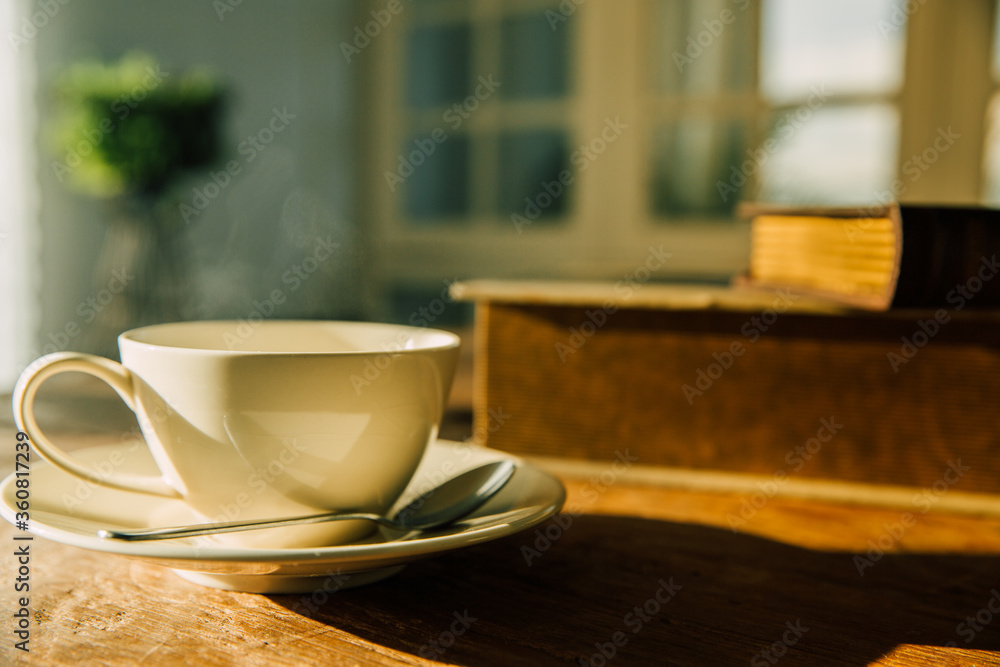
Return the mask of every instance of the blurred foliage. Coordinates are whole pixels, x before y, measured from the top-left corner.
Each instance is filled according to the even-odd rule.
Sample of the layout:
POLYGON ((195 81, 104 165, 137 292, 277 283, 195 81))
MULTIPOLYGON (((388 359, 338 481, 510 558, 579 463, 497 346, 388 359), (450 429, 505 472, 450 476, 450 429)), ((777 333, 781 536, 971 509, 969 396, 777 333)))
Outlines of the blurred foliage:
POLYGON ((162 70, 155 59, 143 53, 130 53, 116 63, 84 62, 74 64, 56 78, 53 88, 57 109, 49 134, 51 148, 57 158, 53 166, 58 179, 79 192, 100 197, 132 194, 156 198, 183 172, 211 164, 218 156, 223 97, 223 89, 218 79, 202 68, 178 74, 162 70))

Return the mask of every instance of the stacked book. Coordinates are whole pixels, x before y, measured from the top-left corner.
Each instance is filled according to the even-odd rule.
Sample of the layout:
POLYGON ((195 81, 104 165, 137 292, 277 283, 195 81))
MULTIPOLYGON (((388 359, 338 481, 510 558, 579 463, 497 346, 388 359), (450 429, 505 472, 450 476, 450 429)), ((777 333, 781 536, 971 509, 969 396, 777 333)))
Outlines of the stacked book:
POLYGON ((763 287, 788 287, 866 309, 881 311, 904 308, 990 308, 1000 305, 1000 281, 992 280, 1000 270, 997 254, 1000 249, 1000 210, 974 207, 946 207, 894 204, 864 208, 781 208, 750 204, 742 207, 743 216, 751 219, 752 234, 750 268, 743 282, 763 287))
POLYGON ((867 209, 786 209, 746 207, 753 234, 749 271, 728 288, 652 284, 471 281, 454 285, 454 296, 476 303, 474 414, 476 436, 493 447, 527 455, 589 460, 611 464, 626 451, 637 463, 676 470, 748 474, 772 480, 827 480, 936 489, 942 481, 964 493, 1000 493, 1000 433, 996 418, 1000 411, 1000 265, 1000 211, 894 205, 867 209))

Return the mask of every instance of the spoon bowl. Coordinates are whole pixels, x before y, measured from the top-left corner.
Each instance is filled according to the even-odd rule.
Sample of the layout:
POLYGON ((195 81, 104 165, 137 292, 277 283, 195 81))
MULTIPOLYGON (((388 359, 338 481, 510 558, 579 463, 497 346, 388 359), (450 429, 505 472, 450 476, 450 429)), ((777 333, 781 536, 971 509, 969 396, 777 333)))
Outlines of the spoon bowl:
POLYGON ((240 521, 133 530, 102 529, 97 532, 99 538, 135 541, 173 539, 333 521, 352 520, 369 520, 395 530, 406 531, 421 531, 446 525, 472 513, 503 488, 517 468, 511 461, 504 460, 481 465, 454 477, 418 497, 400 509, 390 517, 372 513, 353 512, 349 513, 327 513, 277 519, 240 521))

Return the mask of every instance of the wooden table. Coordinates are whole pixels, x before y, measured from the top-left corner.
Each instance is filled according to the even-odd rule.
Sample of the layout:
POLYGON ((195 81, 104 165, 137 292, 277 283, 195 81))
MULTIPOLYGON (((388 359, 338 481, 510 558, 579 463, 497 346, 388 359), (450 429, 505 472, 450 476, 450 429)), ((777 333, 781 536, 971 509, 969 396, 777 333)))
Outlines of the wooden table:
MULTIPOLYGON (((31 653, 13 650, 10 610, 15 610, 13 526, 0 526, 4 580, 0 599, 5 618, 0 663, 51 665, 310 665, 418 665, 439 663, 465 665, 729 665, 1000 664, 1000 602, 1000 519, 928 511, 897 538, 884 538, 901 519, 901 510, 835 504, 778 496, 769 500, 737 534, 730 530, 726 514, 738 513, 745 494, 697 492, 634 484, 625 476, 600 491, 585 480, 566 478, 570 507, 582 512, 519 535, 411 565, 391 579, 365 588, 312 595, 260 595, 224 592, 188 584, 166 569, 35 539, 31 550, 31 653), (859 575, 858 560, 879 537, 889 548, 859 575)), ((74 436, 80 445, 101 441, 100 429, 88 422, 74 436)), ((0 428, 5 475, 13 449, 13 430, 0 428)))

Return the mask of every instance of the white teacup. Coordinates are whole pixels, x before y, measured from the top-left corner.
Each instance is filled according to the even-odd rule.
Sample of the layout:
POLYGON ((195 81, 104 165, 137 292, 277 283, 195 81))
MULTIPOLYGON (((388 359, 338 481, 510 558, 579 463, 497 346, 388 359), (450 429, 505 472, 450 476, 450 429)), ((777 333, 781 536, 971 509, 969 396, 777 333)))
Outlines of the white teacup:
MULTIPOLYGON (((429 442, 436 436, 458 357, 459 339, 451 333, 421 328, 371 323, 304 321, 237 322, 217 321, 167 324, 139 328, 118 336, 122 363, 82 353, 54 353, 35 361, 19 378, 13 397, 14 418, 44 458, 68 473, 103 486, 181 499, 205 520, 273 518, 347 509, 381 513, 390 509, 414 474, 429 442), (39 429, 31 409, 37 390, 47 377, 70 370, 91 374, 108 383, 137 415, 141 431, 162 475, 147 477, 95 470, 76 461, 51 442, 39 429)), ((240 546, 299 547, 341 543, 357 539, 372 529, 366 522, 345 522, 229 534, 218 538, 240 546)))

